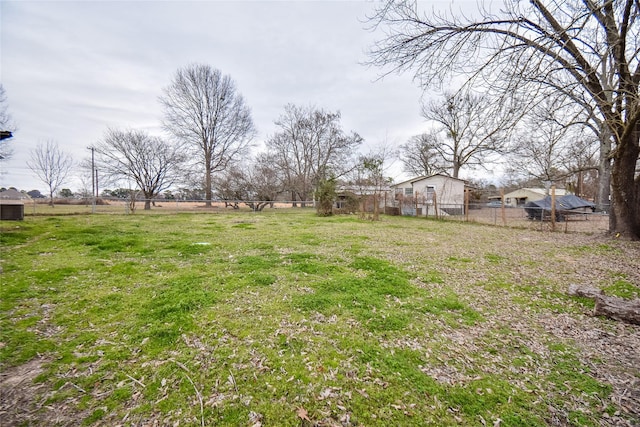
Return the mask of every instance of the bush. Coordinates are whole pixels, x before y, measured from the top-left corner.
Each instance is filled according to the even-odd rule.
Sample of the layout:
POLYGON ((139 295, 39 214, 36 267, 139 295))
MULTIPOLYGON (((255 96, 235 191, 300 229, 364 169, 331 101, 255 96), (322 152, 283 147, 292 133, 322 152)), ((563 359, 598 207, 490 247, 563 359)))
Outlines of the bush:
POLYGON ((318 216, 331 216, 333 213, 333 208, 334 202, 336 198, 336 185, 335 178, 330 178, 320 182, 317 189, 315 193, 315 197, 318 202, 316 207, 316 211, 318 216))

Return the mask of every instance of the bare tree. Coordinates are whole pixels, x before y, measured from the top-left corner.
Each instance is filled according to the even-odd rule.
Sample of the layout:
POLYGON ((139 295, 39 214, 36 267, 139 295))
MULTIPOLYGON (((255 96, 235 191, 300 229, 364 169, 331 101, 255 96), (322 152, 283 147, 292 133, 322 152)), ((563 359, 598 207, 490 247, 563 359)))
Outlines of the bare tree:
POLYGON ((340 125, 341 116, 339 112, 333 113, 311 107, 299 107, 288 103, 283 114, 275 123, 279 129, 266 143, 269 151, 294 198, 304 202, 309 200, 319 182, 331 176, 338 178, 351 168, 351 158, 354 150, 363 140, 357 133, 345 134, 340 125))
POLYGON ((65 181, 71 171, 73 164, 73 160, 71 156, 61 150, 56 142, 49 140, 44 143, 40 143, 35 149, 31 151, 30 160, 26 164, 47 187, 49 191, 50 205, 54 207, 54 195, 65 181))
POLYGON ((15 125, 8 109, 8 102, 5 90, 2 84, 0 84, 0 132, 3 132, 0 136, 0 160, 7 160, 11 158, 13 151, 9 144, 8 140, 12 135, 15 130, 15 125))
POLYGON ((284 180, 276 165, 274 157, 267 152, 262 152, 256 156, 249 170, 250 178, 252 185, 253 199, 263 203, 263 207, 257 206, 255 210, 261 210, 267 205, 272 206, 277 197, 284 192, 284 180))
POLYGON ((387 68, 388 72, 412 70, 423 86, 440 85, 452 75, 471 76, 470 84, 484 83, 501 90, 504 96, 527 92, 528 101, 535 103, 539 96, 560 90, 574 98, 583 97, 586 104, 592 107, 602 125, 600 132, 605 145, 609 134, 613 142, 609 156, 613 161, 611 173, 612 201, 609 231, 640 240, 640 174, 636 173, 640 150, 640 54, 640 6, 637 0, 570 0, 561 2, 538 0, 528 2, 505 0, 499 11, 484 10, 465 16, 451 16, 445 13, 421 13, 414 2, 386 1, 370 20, 374 27, 385 26, 386 36, 372 48, 370 63, 387 68))
POLYGON ((248 199, 250 182, 245 172, 245 168, 238 164, 230 165, 224 172, 217 175, 213 180, 213 188, 215 195, 225 203, 225 207, 232 207, 239 210, 239 203, 248 199))
POLYGON ((272 206, 279 194, 283 192, 283 182, 274 165, 274 160, 265 152, 258 154, 252 161, 239 163, 235 163, 214 179, 214 186, 217 196, 224 200, 227 207, 239 208, 238 203, 243 203, 255 211, 261 211, 268 206, 272 206))
POLYGON ((230 163, 246 152, 255 133, 251 112, 243 98, 237 91, 235 83, 230 77, 207 65, 191 65, 177 71, 170 85, 164 89, 164 95, 160 99, 164 109, 164 124, 167 130, 186 145, 196 162, 195 166, 204 174, 205 197, 207 206, 211 206, 213 174, 225 170, 230 163))
POLYGON ((513 125, 513 112, 506 112, 506 108, 487 97, 466 93, 445 93, 443 101, 437 100, 431 101, 422 106, 422 114, 425 119, 436 126, 430 136, 422 139, 431 142, 430 149, 437 155, 439 167, 446 167, 454 178, 458 178, 460 169, 466 166, 473 168, 489 163, 489 156, 506 151, 508 139, 508 132, 513 125))
MULTIPOLYGON (((567 183, 574 176, 597 168, 597 143, 593 134, 583 125, 580 111, 574 111, 575 104, 566 104, 567 100, 565 96, 557 96, 541 100, 537 105, 532 106, 531 110, 521 123, 519 134, 514 138, 515 142, 508 160, 510 167, 542 182, 567 183)), ((580 189, 578 176, 576 190, 580 189)))
POLYGON ((144 195, 145 199, 144 210, 151 210, 151 201, 164 190, 172 186, 181 175, 181 166, 186 159, 180 146, 168 143, 157 137, 153 137, 142 131, 108 129, 103 139, 94 146, 98 159, 98 164, 102 173, 113 181, 118 181, 125 179, 133 181, 144 195))
POLYGON ((406 143, 400 146, 400 158, 403 164, 404 171, 415 176, 429 176, 446 171, 446 167, 442 163, 442 158, 440 157, 436 148, 438 144, 438 138, 436 134, 432 133, 422 133, 424 134, 414 136, 406 143))

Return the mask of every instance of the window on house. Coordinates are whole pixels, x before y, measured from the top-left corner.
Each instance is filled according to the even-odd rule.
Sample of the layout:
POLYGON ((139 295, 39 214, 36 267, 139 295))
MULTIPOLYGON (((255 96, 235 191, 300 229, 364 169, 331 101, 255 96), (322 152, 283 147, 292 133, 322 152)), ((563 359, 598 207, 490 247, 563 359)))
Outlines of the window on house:
POLYGON ((413 188, 411 187, 407 188, 405 188, 404 191, 405 196, 413 196, 413 188))

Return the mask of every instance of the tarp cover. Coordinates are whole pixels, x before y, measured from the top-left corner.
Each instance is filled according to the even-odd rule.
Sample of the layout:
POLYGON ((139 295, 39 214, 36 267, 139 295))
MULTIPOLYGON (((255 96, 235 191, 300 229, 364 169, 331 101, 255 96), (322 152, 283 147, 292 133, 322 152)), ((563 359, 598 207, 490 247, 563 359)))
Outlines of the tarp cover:
MULTIPOLYGON (((556 211, 568 211, 576 209, 587 208, 595 209, 595 204, 591 202, 574 195, 566 195, 564 196, 556 197, 556 211)), ((527 202, 525 205, 525 209, 530 218, 540 218, 543 211, 551 211, 551 197, 549 195, 543 199, 535 201, 527 202)))
MULTIPOLYGON (((564 195, 566 196, 556 197, 556 209, 565 210, 570 210, 584 208, 594 208, 595 204, 591 202, 574 195, 564 195)), ((551 197, 548 196, 543 199, 526 203, 525 207, 529 207, 547 210, 551 210, 551 197)))

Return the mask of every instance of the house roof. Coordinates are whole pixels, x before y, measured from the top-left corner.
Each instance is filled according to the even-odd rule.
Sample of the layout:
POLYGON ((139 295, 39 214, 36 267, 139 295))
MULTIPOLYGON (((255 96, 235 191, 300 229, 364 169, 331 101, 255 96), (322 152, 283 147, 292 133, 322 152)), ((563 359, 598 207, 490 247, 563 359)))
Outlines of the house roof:
MULTIPOLYGON (((543 198, 547 195, 547 190, 543 188, 523 188, 504 194, 504 198, 529 198, 539 196, 539 200, 543 198)), ((565 189, 556 189, 555 192, 556 196, 562 196, 568 193, 565 189)))
POLYGON ((391 185, 391 187, 397 187, 402 185, 403 184, 410 184, 412 185, 418 182, 432 178, 437 177, 443 177, 448 179, 453 180, 464 182, 466 182, 465 180, 458 178, 454 178, 444 174, 435 174, 427 176, 422 176, 403 181, 399 183, 391 185))
POLYGON ((415 182, 425 178, 426 177, 421 177, 417 178, 414 178, 397 183, 391 185, 391 187, 397 187, 402 185, 403 184, 412 184, 415 182))
POLYGON ((386 185, 381 187, 379 186, 368 186, 346 185, 340 185, 335 189, 339 192, 349 192, 353 193, 357 195, 369 195, 373 194, 377 192, 385 192, 390 189, 386 185))

